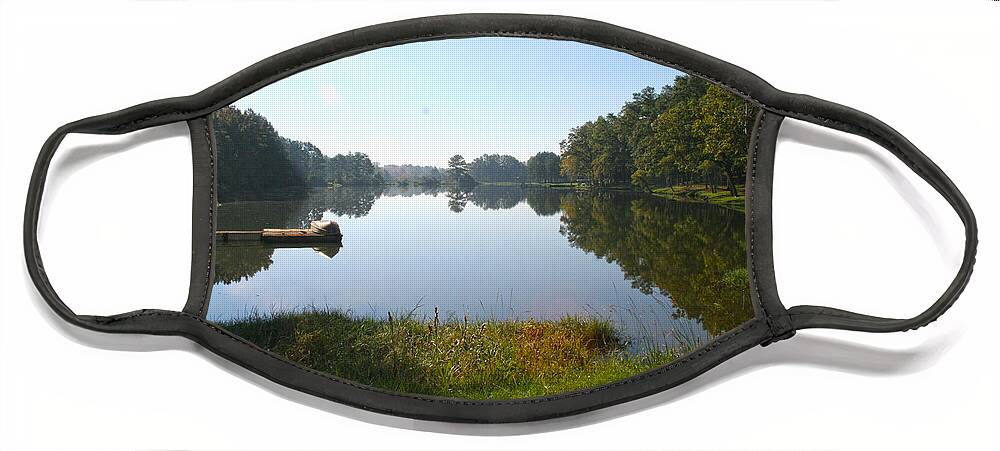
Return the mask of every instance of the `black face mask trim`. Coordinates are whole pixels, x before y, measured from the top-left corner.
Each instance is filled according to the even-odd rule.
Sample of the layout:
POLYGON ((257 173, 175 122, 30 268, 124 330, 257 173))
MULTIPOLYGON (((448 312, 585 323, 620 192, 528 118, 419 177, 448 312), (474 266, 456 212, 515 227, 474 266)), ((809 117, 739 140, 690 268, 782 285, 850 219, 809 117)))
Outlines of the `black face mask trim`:
POLYGON ((112 113, 86 118, 60 127, 45 142, 36 161, 27 196, 24 223, 24 247, 28 271, 41 296, 61 318, 80 327, 103 332, 183 336, 267 379, 300 391, 367 410, 421 419, 466 422, 514 422, 539 420, 579 413, 632 400, 674 387, 752 347, 791 337, 795 330, 819 327, 874 332, 890 332, 914 329, 932 322, 953 304, 970 279, 977 243, 977 225, 969 204, 947 176, 909 141, 881 121, 854 109, 804 95, 782 92, 741 68, 671 42, 606 23, 572 17, 506 14, 470 14, 420 18, 366 27, 308 43, 266 59, 195 95, 157 100, 112 113), (620 51, 701 77, 725 87, 761 108, 748 152, 746 228, 752 299, 757 313, 755 318, 667 366, 604 386, 545 397, 496 401, 481 401, 394 393, 334 377, 284 360, 203 319, 211 280, 214 224, 215 166, 209 114, 268 84, 320 64, 381 47, 428 40, 485 36, 505 36, 571 40, 620 51), (820 306, 796 306, 786 310, 777 296, 771 249, 771 197, 775 143, 782 118, 789 117, 865 137, 887 149, 941 194, 955 210, 965 225, 966 240, 963 261, 955 279, 937 301, 924 312, 910 319, 881 318, 820 306), (37 227, 47 170, 55 151, 67 133, 121 134, 178 121, 189 121, 194 155, 193 251, 190 295, 182 311, 142 310, 111 316, 76 315, 56 294, 44 270, 37 240, 37 227))
POLYGON ((216 174, 214 136, 211 127, 211 121, 206 118, 188 120, 192 149, 193 179, 192 216, 192 247, 191 274, 188 299, 182 311, 200 318, 205 317, 214 274, 213 258, 214 254, 215 208, 217 204, 215 189, 216 185, 215 178, 216 174))

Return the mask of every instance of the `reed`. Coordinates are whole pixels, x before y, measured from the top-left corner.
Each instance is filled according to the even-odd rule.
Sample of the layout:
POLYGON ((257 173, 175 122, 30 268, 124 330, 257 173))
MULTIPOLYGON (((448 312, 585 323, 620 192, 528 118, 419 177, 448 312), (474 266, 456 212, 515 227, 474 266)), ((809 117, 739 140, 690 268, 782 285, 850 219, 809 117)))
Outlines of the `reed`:
POLYGON ((494 317, 475 319, 466 316, 441 318, 436 311, 433 318, 417 318, 412 312, 386 313, 384 317, 357 317, 347 312, 312 307, 298 312, 250 312, 241 318, 220 323, 223 327, 263 348, 304 366, 350 380, 397 392, 477 399, 504 399, 540 396, 597 386, 629 377, 671 362, 691 349, 691 343, 672 349, 649 346, 640 354, 628 353, 626 343, 610 321, 599 317, 566 316, 558 320, 499 320, 494 317))

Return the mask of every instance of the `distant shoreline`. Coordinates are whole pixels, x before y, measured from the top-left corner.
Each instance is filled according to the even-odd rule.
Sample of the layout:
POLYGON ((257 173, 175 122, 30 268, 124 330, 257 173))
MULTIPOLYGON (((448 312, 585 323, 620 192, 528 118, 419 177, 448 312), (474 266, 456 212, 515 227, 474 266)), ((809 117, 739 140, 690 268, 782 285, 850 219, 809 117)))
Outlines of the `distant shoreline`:
POLYGON ((710 186, 703 184, 694 184, 665 187, 656 187, 649 191, 641 190, 629 185, 594 187, 590 187, 584 183, 574 182, 554 182, 550 183, 542 182, 498 182, 494 183, 483 183, 479 185, 494 186, 508 186, 543 187, 552 189, 595 190, 620 191, 650 194, 680 202, 690 202, 711 204, 738 211, 745 212, 745 190, 744 185, 737 185, 738 196, 731 196, 723 187, 718 187, 713 191, 710 186))
MULTIPOLYGON (((302 186, 286 187, 290 190, 304 189, 337 188, 337 187, 356 188, 413 187, 419 188, 456 189, 468 190, 478 186, 519 187, 539 187, 558 190, 592 191, 606 191, 629 192, 647 194, 679 202, 699 203, 715 205, 728 209, 745 213, 745 190, 744 185, 737 185, 738 196, 731 196, 727 190, 718 186, 713 190, 709 185, 701 184, 695 184, 653 187, 651 191, 642 190, 630 185, 617 185, 594 187, 578 182, 482 182, 472 186, 461 187, 452 183, 397 183, 344 185, 338 184, 323 186, 302 186)), ((230 200, 219 203, 231 202, 236 200, 230 200)))

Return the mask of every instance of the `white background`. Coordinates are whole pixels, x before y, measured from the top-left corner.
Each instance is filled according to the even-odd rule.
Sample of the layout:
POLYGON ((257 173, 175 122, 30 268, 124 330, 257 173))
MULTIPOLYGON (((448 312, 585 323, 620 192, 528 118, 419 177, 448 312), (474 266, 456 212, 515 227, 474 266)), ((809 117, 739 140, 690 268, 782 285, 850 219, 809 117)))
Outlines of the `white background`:
MULTIPOLYGON (((997 380, 1000 313, 997 254, 1000 3, 986 0, 932 7, 914 4, 714 2, 415 2, 327 3, 129 2, 3 3, 0 7, 0 212, 0 443, 5 448, 227 448, 608 449, 612 448, 765 449, 963 449, 1000 447, 1000 384, 997 380), (420 422, 372 414, 319 400, 271 384, 179 338, 111 337, 65 326, 46 308, 26 275, 20 241, 23 201, 33 160, 47 134, 65 122, 159 98, 194 93, 252 63, 293 46, 356 27, 418 16, 472 11, 554 13, 603 20, 678 42, 744 67, 783 90, 806 93, 861 109, 897 128, 941 166, 964 192, 978 215, 981 243, 974 279, 957 305, 932 326, 904 334, 877 335, 836 331, 802 331, 793 339, 747 352, 687 384, 653 397, 577 417, 524 425, 476 426, 420 422)), ((962 230, 947 206, 884 151, 844 135, 788 121, 779 144, 775 193, 776 266, 780 293, 786 304, 819 303, 897 317, 918 313, 944 290, 959 262, 962 230)), ((100 314, 149 307, 180 309, 186 296, 189 260, 190 154, 186 125, 175 125, 121 137, 72 137, 63 144, 46 192, 41 242, 43 255, 55 287, 77 312, 100 314)))

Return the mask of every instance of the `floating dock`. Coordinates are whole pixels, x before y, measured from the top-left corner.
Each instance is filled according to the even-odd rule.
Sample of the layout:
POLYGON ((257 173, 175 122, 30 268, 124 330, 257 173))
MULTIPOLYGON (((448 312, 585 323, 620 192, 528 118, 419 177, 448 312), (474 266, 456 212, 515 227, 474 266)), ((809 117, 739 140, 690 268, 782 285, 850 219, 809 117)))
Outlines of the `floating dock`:
POLYGON ((265 229, 258 231, 215 231, 216 240, 220 242, 245 243, 253 242, 295 244, 330 243, 342 243, 342 236, 338 223, 328 220, 312 221, 309 228, 303 229, 265 229))

